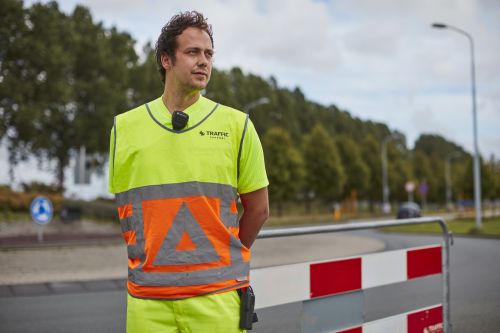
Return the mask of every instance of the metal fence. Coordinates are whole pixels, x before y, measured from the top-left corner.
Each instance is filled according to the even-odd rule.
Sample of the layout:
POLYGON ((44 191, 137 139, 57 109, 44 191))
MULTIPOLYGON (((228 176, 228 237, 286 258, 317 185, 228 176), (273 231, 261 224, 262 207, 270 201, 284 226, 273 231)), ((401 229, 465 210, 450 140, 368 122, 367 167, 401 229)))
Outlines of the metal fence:
POLYGON ((453 243, 453 238, 451 232, 449 232, 447 225, 443 218, 439 217, 425 217, 421 218, 406 219, 371 222, 353 222, 344 224, 330 225, 306 226, 277 229, 270 229, 262 230, 257 237, 261 239, 268 238, 294 236, 315 234, 362 230, 383 228, 386 227, 425 224, 431 224, 438 223, 442 231, 442 277, 443 299, 443 328, 445 333, 452 333, 452 326, 450 320, 450 273, 449 269, 450 257, 450 247, 453 243))

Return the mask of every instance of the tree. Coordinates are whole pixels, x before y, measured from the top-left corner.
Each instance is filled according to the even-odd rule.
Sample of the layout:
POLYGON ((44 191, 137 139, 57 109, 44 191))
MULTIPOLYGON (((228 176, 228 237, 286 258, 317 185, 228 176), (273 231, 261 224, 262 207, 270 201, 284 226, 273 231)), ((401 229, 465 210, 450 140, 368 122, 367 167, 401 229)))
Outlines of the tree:
POLYGON ((382 201, 382 177, 381 154, 380 150, 381 148, 380 144, 373 135, 367 135, 362 142, 361 147, 362 156, 364 161, 368 167, 369 171, 368 186, 366 190, 366 195, 370 202, 370 210, 373 211, 373 203, 376 201, 382 201))
POLYGON ((87 154, 91 155, 95 166, 101 166, 105 163, 109 140, 103 140, 103 135, 94 135, 98 133, 106 133, 106 138, 113 123, 113 118, 116 114, 130 109, 132 105, 127 93, 129 86, 131 69, 135 66, 138 58, 134 49, 134 41, 129 34, 118 32, 115 28, 104 29, 101 23, 94 23, 88 8, 77 6, 69 19, 74 27, 76 43, 74 51, 75 57, 75 63, 73 67, 74 83, 73 98, 76 105, 75 115, 71 125, 75 133, 75 141, 66 146, 66 153, 77 148, 80 144, 86 147, 87 154))
POLYGON ((335 140, 337 150, 341 159, 344 172, 346 177, 346 181, 342 195, 344 197, 351 195, 351 193, 356 192, 360 197, 364 197, 369 186, 370 171, 368 167, 361 157, 361 152, 358 145, 350 138, 345 135, 340 135, 335 140))
POLYGON ((483 198, 489 200, 494 200, 496 196, 496 170, 495 159, 492 155, 489 160, 485 163, 481 163, 481 181, 483 198))
MULTIPOLYGON (((18 130, 12 128, 11 124, 15 123, 22 110, 26 111, 21 103, 23 95, 32 87, 23 84, 22 78, 28 75, 25 69, 24 62, 22 57, 28 54, 27 44, 23 38, 29 29, 25 17, 22 1, 12 0, 0 1, 0 11, 2 14, 2 23, 0 26, 0 116, 2 120, 0 123, 0 139, 7 137, 7 147, 9 151, 9 161, 11 166, 16 160, 27 156, 27 149, 20 149, 17 155, 12 154, 13 149, 10 143, 18 137, 18 130)), ((9 168, 10 177, 13 178, 13 167, 9 168)), ((21 131, 27 131, 24 129, 18 129, 21 131)))
POLYGON ((454 143, 447 140, 440 135, 432 134, 422 134, 416 139, 415 144, 414 151, 420 151, 428 156, 434 154, 437 156, 441 156, 441 158, 445 158, 448 153, 452 152, 457 151, 464 155, 467 153, 459 146, 454 143))
POLYGON ((266 158, 266 169, 270 185, 270 199, 272 203, 276 203, 278 207, 278 214, 282 216, 282 203, 296 198, 302 186, 304 177, 304 167, 302 158, 299 151, 295 148, 289 134, 283 129, 279 127, 272 127, 263 137, 263 145, 266 158))
POLYGON ((418 197, 420 197, 422 202, 424 202, 424 195, 426 200, 431 198, 430 190, 435 191, 436 186, 435 177, 435 171, 432 169, 430 161, 428 156, 421 151, 416 150, 412 157, 412 172, 415 179, 414 179, 417 183, 417 188, 416 193, 418 197), (428 191, 425 195, 420 193, 418 190, 418 186, 424 183, 427 185, 428 191))
POLYGON ((388 180, 390 192, 390 200, 407 201, 408 195, 404 188, 407 181, 411 180, 411 167, 408 158, 408 152, 404 143, 404 139, 392 140, 387 144, 388 168, 388 180))
MULTIPOLYGON (((40 158, 59 156, 64 143, 72 140, 71 135, 64 135, 73 114, 74 106, 71 99, 71 95, 73 80, 70 84, 67 78, 71 77, 71 70, 74 59, 72 54, 65 51, 74 47, 70 23, 58 9, 57 4, 53 2, 46 5, 35 4, 31 8, 24 11, 24 25, 21 29, 22 33, 8 47, 12 52, 7 51, 9 55, 5 60, 7 74, 5 79, 6 93, 11 99, 9 104, 5 110, 10 162, 15 165, 17 161, 24 158, 30 153, 34 153, 40 158), (12 90, 19 88, 17 92, 12 90)), ((62 157, 57 160, 59 171, 68 163, 67 158, 62 157)))
POLYGON ((77 6, 72 15, 66 15, 60 11, 56 2, 44 4, 38 3, 23 11, 24 22, 19 28, 20 33, 8 46, 5 58, 1 60, 5 86, 2 85, 2 101, 11 167, 31 153, 39 160, 56 161, 55 172, 58 188, 63 190, 64 170, 69 162, 71 152, 85 145, 88 152, 96 157, 96 164, 101 165, 105 162, 104 153, 108 150, 107 137, 112 124, 113 115, 119 111, 127 109, 130 104, 127 98, 126 89, 128 85, 128 68, 132 67, 137 58, 133 46, 133 41, 129 35, 117 32, 114 28, 107 30, 100 24, 94 24, 87 8, 77 6))
POLYGON ((496 200, 500 199, 500 160, 496 160, 494 156, 492 157, 493 161, 493 171, 495 179, 495 184, 494 197, 496 200))
POLYGON ((445 163, 450 154, 457 153, 459 157, 453 159, 450 165, 451 170, 453 193, 457 193, 461 192, 461 187, 456 183, 457 175, 461 174, 461 169, 460 165, 464 163, 468 155, 461 147, 453 143, 438 135, 432 134, 421 134, 415 143, 413 163, 413 170, 418 179, 421 181, 425 179, 429 189, 427 196, 429 201, 438 202, 444 202, 446 186, 444 174, 445 163))
POLYGON ((345 175, 336 146, 331 136, 329 135, 321 124, 317 124, 308 134, 304 136, 302 144, 302 153, 305 161, 306 177, 306 190, 326 203, 330 203, 334 200, 339 200, 344 188, 345 180, 345 175))
POLYGON ((7 110, 19 107, 16 103, 16 95, 22 92, 22 87, 11 73, 20 74, 18 70, 20 64, 15 62, 17 54, 24 52, 20 41, 21 37, 26 33, 27 29, 24 19, 24 11, 22 1, 12 0, 0 1, 0 11, 2 14, 2 23, 0 26, 0 116, 3 120, 0 124, 0 138, 5 137, 7 131, 9 120, 7 110))
MULTIPOLYGON (((489 163, 485 163, 481 157, 480 160, 481 184, 481 189, 482 199, 493 199, 495 192, 495 179, 494 170, 489 163)), ((464 199, 474 199, 474 193, 473 158, 469 158, 465 168, 462 177, 462 186, 464 190, 464 199)))
POLYGON ((160 74, 157 67, 155 51, 150 44, 146 44, 143 49, 144 59, 143 61, 132 68, 130 72, 130 88, 132 105, 137 106, 155 99, 163 93, 163 85, 160 74))

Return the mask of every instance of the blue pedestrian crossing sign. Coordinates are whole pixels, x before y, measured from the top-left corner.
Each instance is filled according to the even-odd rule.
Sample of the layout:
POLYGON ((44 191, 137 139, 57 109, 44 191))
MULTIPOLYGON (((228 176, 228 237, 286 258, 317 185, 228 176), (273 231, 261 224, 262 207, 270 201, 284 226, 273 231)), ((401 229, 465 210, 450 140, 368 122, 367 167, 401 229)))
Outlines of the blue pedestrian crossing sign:
POLYGON ((32 202, 30 208, 31 216, 34 222, 40 225, 44 225, 50 222, 53 216, 53 207, 51 202, 48 198, 41 196, 37 196, 32 202))

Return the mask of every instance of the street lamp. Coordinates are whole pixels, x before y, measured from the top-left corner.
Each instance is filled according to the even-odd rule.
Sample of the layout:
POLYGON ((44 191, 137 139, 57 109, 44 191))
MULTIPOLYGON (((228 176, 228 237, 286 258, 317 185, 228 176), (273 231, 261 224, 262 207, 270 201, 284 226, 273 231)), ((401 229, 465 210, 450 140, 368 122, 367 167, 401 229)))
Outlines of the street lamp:
POLYGON ((251 102, 245 106, 244 105, 243 111, 248 114, 250 110, 251 109, 258 106, 270 103, 270 99, 266 97, 262 97, 258 99, 251 102))
POLYGON ((448 210, 451 210, 452 202, 452 197, 451 176, 451 168, 450 164, 451 160, 461 156, 461 152, 459 151, 455 151, 450 153, 446 156, 445 163, 445 171, 446 193, 446 206, 448 210))
POLYGON ((474 166, 473 170, 474 180, 474 196, 476 216, 476 228, 481 229, 481 185, 479 152, 477 138, 477 123, 476 100, 475 68, 474 53, 474 44, 472 36, 465 31, 450 25, 441 23, 432 23, 433 28, 452 30, 467 37, 470 43, 471 65, 471 83, 472 101, 473 123, 474 154, 474 166))
POLYGON ((383 206, 382 208, 384 213, 389 213, 390 211, 389 194, 390 192, 388 184, 387 156, 387 143, 391 140, 400 138, 400 136, 396 134, 392 134, 384 138, 381 145, 381 150, 382 172, 383 198, 383 206))

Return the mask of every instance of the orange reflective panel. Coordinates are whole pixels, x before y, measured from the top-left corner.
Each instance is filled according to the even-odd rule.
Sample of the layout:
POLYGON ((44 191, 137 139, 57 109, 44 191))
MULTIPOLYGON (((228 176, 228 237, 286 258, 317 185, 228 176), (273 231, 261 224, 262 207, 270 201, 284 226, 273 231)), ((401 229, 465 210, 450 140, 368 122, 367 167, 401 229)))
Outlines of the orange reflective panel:
POLYGON ((230 227, 229 229, 234 236, 239 240, 239 227, 230 227))
POLYGON ((231 264, 229 248, 230 240, 230 232, 223 224, 220 219, 220 199, 201 196, 192 196, 190 197, 172 198, 143 201, 142 208, 144 223, 144 235, 145 243, 144 247, 146 256, 142 270, 146 272, 185 272, 227 266, 231 264), (192 251, 191 256, 197 258, 198 262, 184 264, 181 259, 176 259, 183 257, 181 251, 192 251), (204 251, 213 253, 202 263, 196 253, 200 244, 204 245, 204 251))
POLYGON ((232 200, 231 204, 231 208, 230 212, 234 214, 237 214, 238 213, 237 209, 236 200, 232 200))
POLYGON ((129 230, 131 231, 127 231, 123 233, 122 232, 122 237, 123 237, 127 245, 134 245, 137 243, 136 238, 136 232, 133 230, 129 230))
POLYGON ((251 251, 247 248, 242 246, 241 251, 243 262, 249 262, 251 258, 251 251))
POLYGON ((181 287, 177 286, 144 286, 136 284, 128 279, 127 284, 129 293, 133 296, 144 298, 148 298, 169 299, 172 294, 174 299, 177 299, 190 297, 213 293, 214 290, 220 290, 220 292, 224 292, 248 286, 250 282, 239 282, 233 279, 224 281, 204 285, 184 286, 181 287))
POLYGON ((196 244, 192 241, 188 233, 186 232, 185 231, 183 235, 182 235, 180 240, 176 247, 176 250, 181 251, 185 251, 194 250, 197 248, 196 244))
POLYGON ((122 219, 130 217, 133 215, 133 209, 132 204, 128 204, 118 207, 118 211, 119 219, 122 219))
POLYGON ((130 269, 134 269, 138 266, 139 266, 141 262, 140 258, 129 258, 128 261, 128 266, 130 269))

